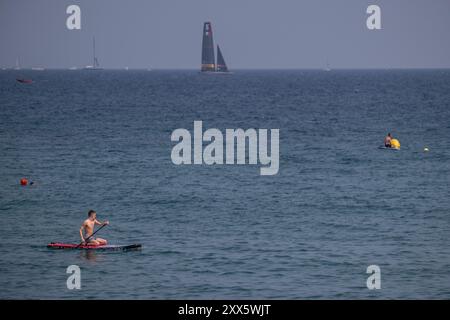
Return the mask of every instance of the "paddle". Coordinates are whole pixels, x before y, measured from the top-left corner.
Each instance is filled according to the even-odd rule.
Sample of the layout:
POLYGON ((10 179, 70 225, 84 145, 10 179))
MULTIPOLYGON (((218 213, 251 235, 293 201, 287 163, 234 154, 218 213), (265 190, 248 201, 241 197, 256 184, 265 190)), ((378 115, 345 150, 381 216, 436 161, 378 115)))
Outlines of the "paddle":
POLYGON ((99 231, 108 224, 105 223, 87 238, 86 237, 85 241, 80 243, 77 247, 77 248, 81 246, 83 243, 87 243, 90 238, 92 237, 99 231))

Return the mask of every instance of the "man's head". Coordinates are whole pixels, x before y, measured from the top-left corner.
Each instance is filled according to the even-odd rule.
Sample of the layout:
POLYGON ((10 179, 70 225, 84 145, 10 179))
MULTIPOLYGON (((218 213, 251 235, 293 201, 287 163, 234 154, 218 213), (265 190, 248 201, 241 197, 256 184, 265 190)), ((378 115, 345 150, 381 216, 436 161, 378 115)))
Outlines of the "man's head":
POLYGON ((88 215, 89 218, 91 219, 95 219, 96 217, 96 212, 93 210, 89 210, 88 215))
POLYGON ((391 133, 387 133, 389 134, 386 136, 391 137, 391 133))

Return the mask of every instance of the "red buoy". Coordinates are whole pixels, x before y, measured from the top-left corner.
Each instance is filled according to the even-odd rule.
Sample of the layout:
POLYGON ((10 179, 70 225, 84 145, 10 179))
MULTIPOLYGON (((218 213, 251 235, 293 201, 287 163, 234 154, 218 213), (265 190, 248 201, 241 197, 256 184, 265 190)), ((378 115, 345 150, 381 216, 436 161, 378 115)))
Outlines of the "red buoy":
POLYGON ((20 183, 22 186, 26 186, 28 184, 28 180, 26 178, 22 178, 20 181, 20 183))

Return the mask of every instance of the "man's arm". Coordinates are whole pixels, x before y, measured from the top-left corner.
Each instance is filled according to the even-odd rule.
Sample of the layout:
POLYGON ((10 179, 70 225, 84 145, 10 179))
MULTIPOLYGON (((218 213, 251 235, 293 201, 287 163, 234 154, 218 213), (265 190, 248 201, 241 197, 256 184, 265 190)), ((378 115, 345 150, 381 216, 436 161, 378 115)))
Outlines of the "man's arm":
POLYGON ((95 222, 96 225, 108 225, 109 223, 109 221, 101 222, 96 219, 95 222))
POLYGON ((83 223, 80 228, 79 232, 80 234, 81 242, 85 242, 85 240, 83 234, 83 230, 85 227, 85 223, 83 223))

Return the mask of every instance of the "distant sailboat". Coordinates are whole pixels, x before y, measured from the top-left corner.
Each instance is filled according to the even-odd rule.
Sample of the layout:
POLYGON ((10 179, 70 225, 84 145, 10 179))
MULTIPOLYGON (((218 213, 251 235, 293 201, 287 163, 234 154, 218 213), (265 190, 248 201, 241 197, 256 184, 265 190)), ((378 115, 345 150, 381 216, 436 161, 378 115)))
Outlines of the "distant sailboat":
POLYGON ((215 57, 213 35, 212 28, 210 22, 205 22, 203 29, 202 52, 201 73, 212 74, 232 74, 229 72, 219 46, 217 46, 217 63, 216 65, 215 57))
POLYGON ((19 58, 17 56, 16 60, 16 64, 14 68, 16 70, 21 70, 19 58))
POLYGON ((328 72, 331 71, 331 70, 328 60, 327 60, 325 69, 323 70, 326 71, 328 72))
POLYGON ((93 39, 93 65, 86 66, 85 69, 86 70, 102 70, 104 69, 100 67, 98 60, 96 56, 96 49, 95 36, 93 39))

